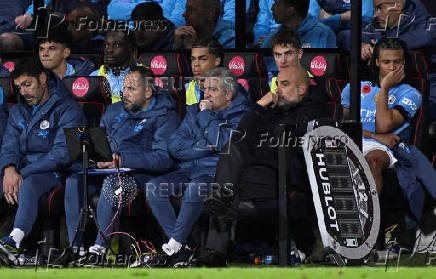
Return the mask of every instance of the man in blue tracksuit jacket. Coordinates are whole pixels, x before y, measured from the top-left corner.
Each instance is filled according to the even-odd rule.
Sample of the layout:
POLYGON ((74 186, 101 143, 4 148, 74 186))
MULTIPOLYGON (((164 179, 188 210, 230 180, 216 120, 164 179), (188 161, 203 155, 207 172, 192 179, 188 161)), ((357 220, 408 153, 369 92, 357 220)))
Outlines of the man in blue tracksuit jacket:
POLYGON ((86 121, 81 108, 69 94, 63 83, 50 71, 45 71, 38 59, 27 59, 17 64, 10 75, 20 92, 19 103, 11 108, 1 150, 0 161, 0 168, 2 172, 3 189, 2 194, 10 204, 18 203, 18 210, 15 217, 14 228, 10 235, 0 239, 0 257, 11 264, 17 264, 17 251, 24 236, 29 234, 38 215, 38 201, 41 196, 57 186, 62 185, 62 181, 59 173, 70 165, 70 158, 64 135, 64 129, 84 125, 86 121))
POLYGON ((187 244, 189 235, 194 225, 202 212, 203 202, 214 179, 219 154, 226 151, 223 149, 243 115, 251 108, 251 101, 243 94, 237 91, 238 86, 237 79, 231 71, 221 66, 210 71, 206 74, 204 100, 187 107, 187 113, 181 125, 169 140, 169 150, 172 156, 180 161, 178 170, 151 180, 147 185, 147 200, 152 211, 169 240, 162 247, 162 251, 146 262, 147 266, 154 267, 160 266, 177 267, 187 266, 193 254, 191 248, 187 244), (180 213, 177 217, 169 200, 170 196, 183 193, 180 213))
MULTIPOLYGON (((301 39, 301 48, 336 48, 336 37, 333 31, 327 26, 322 23, 316 18, 308 14, 309 0, 303 0, 289 4, 284 0, 278 0, 273 4, 271 9, 276 22, 282 25, 280 28, 286 28, 294 31, 301 39)), ((271 40, 278 29, 274 29, 267 34, 261 46, 263 48, 271 48, 271 40)))
MULTIPOLYGON (((154 80, 152 72, 143 66, 133 66, 123 81, 124 91, 123 100, 109 107, 102 119, 100 125, 106 129, 114 158, 120 163, 120 167, 141 170, 141 174, 135 174, 135 180, 139 188, 144 187, 147 181, 157 175, 176 167, 176 163, 170 158, 166 141, 179 125, 179 118, 176 107, 168 92, 158 87, 154 89, 146 83, 150 80, 154 80)), ((80 244, 79 238, 73 243, 75 232, 77 226, 82 196, 82 175, 74 174, 67 179, 65 195, 65 206, 68 232, 70 243, 75 253, 80 244)), ((98 203, 97 212, 99 227, 103 230, 105 235, 109 235, 114 229, 110 224, 117 210, 105 198, 101 196, 98 203)), ((99 234, 93 247, 89 247, 89 253, 100 258, 106 253, 107 245, 99 234)), ((103 177, 98 175, 96 179, 90 180, 89 196, 99 192, 103 177)), ((97 163, 97 167, 104 168, 115 168, 115 162, 97 163)), ((99 260, 91 259, 89 254, 87 260, 96 264, 99 260)))

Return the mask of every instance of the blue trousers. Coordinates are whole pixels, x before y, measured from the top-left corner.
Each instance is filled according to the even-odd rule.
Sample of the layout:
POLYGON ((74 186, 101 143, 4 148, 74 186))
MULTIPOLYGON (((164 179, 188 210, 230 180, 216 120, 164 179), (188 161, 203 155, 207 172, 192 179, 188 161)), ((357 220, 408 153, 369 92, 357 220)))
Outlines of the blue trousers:
POLYGON ((203 175, 194 179, 190 179, 188 170, 181 169, 176 171, 160 176, 149 181, 146 185, 147 186, 146 193, 148 202, 153 214, 156 218, 168 238, 172 238, 181 243, 186 243, 193 226, 198 219, 202 212, 204 199, 209 192, 209 188, 214 179, 213 175, 203 175), (169 198, 172 196, 182 196, 183 194, 180 212, 177 217, 169 198))
MULTIPOLYGON (((65 193, 65 205, 66 221, 69 239, 70 247, 80 247, 81 243, 81 239, 77 237, 74 243, 73 242, 75 235, 81 207, 83 203, 83 184, 82 175, 74 174, 67 178, 65 193)), ((115 215, 117 208, 112 206, 105 198, 100 196, 96 212, 98 224, 101 230, 104 231, 109 225, 115 215)), ((88 198, 90 199, 95 195, 100 193, 102 184, 105 176, 88 176, 88 198)), ((142 174, 135 175, 135 179, 139 188, 144 187, 146 182, 151 179, 151 176, 142 174)), ((105 247, 109 247, 108 246, 104 239, 98 233, 95 244, 105 247)), ((107 235, 113 232, 113 224, 103 233, 107 235)), ((113 221, 116 222, 121 213, 122 207, 121 207, 116 219, 113 221)))
MULTIPOLYGON (((45 173, 31 175, 24 179, 19 189, 18 198, 19 203, 17 212, 15 216, 14 228, 18 228, 25 232, 25 236, 29 234, 37 218, 38 212, 38 204, 41 196, 55 188, 62 185, 62 180, 57 174, 53 172, 45 173)), ((0 198, 3 197, 3 187, 0 187, 0 198)), ((1 185, 3 185, 3 176, 0 180, 1 185)))

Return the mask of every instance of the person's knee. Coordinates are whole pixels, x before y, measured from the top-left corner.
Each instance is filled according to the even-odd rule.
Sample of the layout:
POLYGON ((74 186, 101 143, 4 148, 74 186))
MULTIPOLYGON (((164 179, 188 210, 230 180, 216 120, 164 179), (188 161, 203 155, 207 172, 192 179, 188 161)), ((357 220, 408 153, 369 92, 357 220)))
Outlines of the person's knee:
POLYGON ((77 175, 73 175, 69 177, 68 177, 65 184, 65 201, 73 199, 76 200, 77 198, 78 193, 80 190, 80 180, 83 178, 77 175))
POLYGON ((389 161, 389 158, 387 158, 381 154, 371 154, 366 156, 366 159, 370 168, 370 169, 373 174, 381 174, 384 168, 386 168, 389 161))

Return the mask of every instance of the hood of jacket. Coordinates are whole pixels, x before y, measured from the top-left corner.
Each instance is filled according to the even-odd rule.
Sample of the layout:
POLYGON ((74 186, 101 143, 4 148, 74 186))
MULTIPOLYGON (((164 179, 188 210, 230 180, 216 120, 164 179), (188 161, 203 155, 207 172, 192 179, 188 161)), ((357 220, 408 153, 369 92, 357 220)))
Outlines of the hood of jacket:
POLYGON ((66 60, 66 62, 72 65, 76 72, 72 75, 75 76, 86 76, 90 74, 95 68, 95 64, 90 60, 85 58, 79 57, 69 56, 66 60))

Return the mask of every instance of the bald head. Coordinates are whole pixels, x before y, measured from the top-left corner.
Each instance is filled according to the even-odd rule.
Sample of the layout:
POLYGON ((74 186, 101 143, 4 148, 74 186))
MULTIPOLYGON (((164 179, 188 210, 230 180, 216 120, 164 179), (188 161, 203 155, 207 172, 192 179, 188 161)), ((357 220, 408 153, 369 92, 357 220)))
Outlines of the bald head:
POLYGON ((23 42, 20 36, 17 35, 13 33, 4 33, 0 35, 0 53, 5 53, 18 51, 23 50, 23 42))
POLYGON ((309 78, 305 69, 300 66, 291 66, 279 72, 277 78, 277 82, 278 106, 294 106, 302 100, 306 94, 309 84, 309 78))

